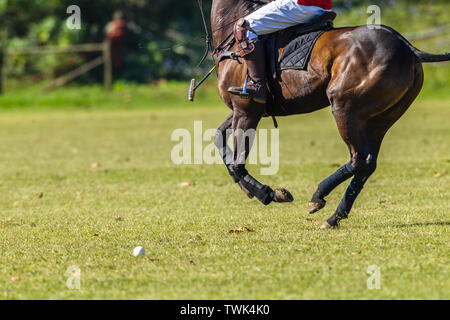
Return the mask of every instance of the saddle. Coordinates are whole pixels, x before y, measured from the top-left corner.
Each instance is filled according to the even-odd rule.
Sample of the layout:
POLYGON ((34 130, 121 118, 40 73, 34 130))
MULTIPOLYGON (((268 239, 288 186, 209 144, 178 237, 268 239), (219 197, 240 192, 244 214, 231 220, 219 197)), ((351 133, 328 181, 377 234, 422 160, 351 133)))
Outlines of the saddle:
POLYGON ((268 61, 268 74, 272 74, 276 79, 282 70, 294 69, 295 70, 306 70, 310 59, 311 53, 319 37, 325 32, 333 29, 334 25, 333 22, 337 16, 335 12, 328 12, 323 14, 311 23, 298 25, 259 38, 263 41, 266 49, 266 57, 268 61))
MULTIPOLYGON (((268 35, 260 36, 259 40, 264 42, 266 52, 266 56, 269 61, 269 73, 277 73, 282 70, 292 69, 301 70, 306 70, 311 53, 318 38, 325 32, 331 30, 334 26, 333 22, 337 15, 335 12, 326 12, 310 23, 306 24, 300 24, 268 35)), ((217 66, 222 60, 231 59, 239 61, 240 53, 227 50, 237 41, 234 37, 228 37, 217 47, 215 52, 220 52, 216 61, 217 66)))
MULTIPOLYGON (((277 110, 274 102, 274 98, 280 90, 279 80, 281 71, 290 69, 299 70, 306 70, 311 56, 312 51, 317 41, 322 34, 334 28, 334 21, 337 15, 335 12, 326 12, 310 23, 306 24, 301 24, 267 35, 258 37, 260 41, 263 41, 266 53, 266 62, 267 68, 269 95, 264 116, 270 116, 283 115, 283 111, 277 110)), ((236 40, 234 37, 225 39, 225 41, 217 47, 223 50, 217 58, 216 66, 223 60, 228 59, 232 59, 240 62, 240 56, 239 52, 227 51, 228 48, 232 47, 236 40)), ((277 127, 276 122, 274 118, 275 127, 277 127)))

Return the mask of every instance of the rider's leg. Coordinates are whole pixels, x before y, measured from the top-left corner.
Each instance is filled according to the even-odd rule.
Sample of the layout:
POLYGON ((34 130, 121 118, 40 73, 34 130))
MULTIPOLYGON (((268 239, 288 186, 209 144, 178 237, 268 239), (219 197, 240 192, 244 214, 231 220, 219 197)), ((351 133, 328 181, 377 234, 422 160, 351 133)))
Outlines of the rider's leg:
MULTIPOLYGON (((265 50, 261 41, 250 41, 247 36, 248 32, 247 27, 247 23, 243 18, 236 24, 234 32, 237 39, 241 57, 245 59, 247 65, 248 73, 251 81, 248 83, 247 88, 248 98, 252 98, 255 102, 264 104, 266 102, 267 96, 265 54, 265 50)), ((233 94, 243 96, 244 87, 230 87, 227 91, 233 94)))
POLYGON ((248 98, 252 98, 256 102, 265 104, 267 96, 265 54, 265 50, 262 43, 257 40, 258 35, 263 35, 272 33, 299 24, 311 22, 324 13, 331 10, 327 10, 313 6, 304 6, 299 4, 293 0, 280 0, 271 2, 252 13, 243 19, 240 19, 235 26, 234 31, 235 38, 238 42, 239 49, 241 56, 246 60, 249 74, 252 81, 248 83, 246 95, 242 87, 230 87, 228 91, 233 94, 248 98))
POLYGON ((307 6, 298 4, 296 0, 276 0, 278 1, 273 1, 250 14, 245 19, 249 25, 249 30, 258 35, 263 35, 272 33, 295 25, 309 23, 316 19, 323 14, 330 11, 332 11, 315 6, 307 6))

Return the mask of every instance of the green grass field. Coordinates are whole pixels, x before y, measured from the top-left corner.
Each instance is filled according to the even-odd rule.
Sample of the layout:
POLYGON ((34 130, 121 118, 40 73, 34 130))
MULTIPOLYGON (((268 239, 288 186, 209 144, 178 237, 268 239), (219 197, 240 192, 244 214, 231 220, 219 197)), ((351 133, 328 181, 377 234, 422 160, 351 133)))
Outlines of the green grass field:
MULTIPOLYGON (((216 128, 229 112, 219 101, 212 85, 200 93, 198 102, 192 106, 183 101, 186 87, 168 83, 153 91, 146 87, 117 88, 109 95, 98 89, 67 88, 42 97, 35 92, 8 93, 0 98, 0 170, 0 299, 360 299, 450 299, 449 259, 450 189, 450 96, 441 93, 436 99, 425 93, 387 135, 380 157, 378 169, 357 201, 349 219, 337 230, 321 231, 318 226, 333 212, 345 190, 344 184, 329 196, 327 208, 312 217, 307 212, 307 203, 319 182, 348 160, 347 150, 339 136, 329 109, 307 115, 280 119, 280 172, 274 176, 260 176, 258 166, 249 166, 251 172, 270 186, 283 186, 292 192, 296 200, 291 204, 263 206, 255 200, 249 200, 231 180, 222 165, 174 166, 169 158, 175 142, 170 141, 172 130, 179 128, 193 129, 193 120, 203 120, 205 128, 216 128), (67 289, 65 271, 74 264, 81 269, 81 291, 67 289), (367 267, 378 265, 381 271, 381 289, 372 291, 367 288, 367 267), (140 245, 147 249, 146 257, 133 258, 132 249, 140 245), (255 231, 233 234, 228 231, 246 226, 255 231), (191 187, 180 187, 181 182, 191 182, 191 187)), ((272 128, 271 120, 265 118, 261 128, 272 128)))

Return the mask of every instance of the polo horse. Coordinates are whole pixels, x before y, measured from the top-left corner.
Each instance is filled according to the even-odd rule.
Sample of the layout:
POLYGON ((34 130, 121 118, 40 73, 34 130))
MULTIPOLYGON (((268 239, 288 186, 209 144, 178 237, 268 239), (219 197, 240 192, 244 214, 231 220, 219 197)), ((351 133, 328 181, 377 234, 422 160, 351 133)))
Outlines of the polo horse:
MULTIPOLYGON (((281 70, 269 68, 274 59, 267 61, 269 98, 265 106, 243 97, 230 94, 227 89, 240 85, 246 81, 247 71, 245 60, 239 58, 237 43, 233 35, 233 24, 266 3, 259 0, 213 0, 211 10, 212 39, 216 48, 214 52, 217 56, 216 64, 218 68, 218 89, 223 102, 231 109, 231 113, 216 132, 215 143, 231 177, 250 198, 256 198, 265 205, 275 202, 293 202, 293 196, 284 188, 274 189, 256 180, 247 170, 245 164, 251 148, 251 141, 241 133, 256 129, 263 116, 285 116, 310 113, 330 106, 340 134, 349 149, 350 158, 349 162, 319 184, 309 203, 309 213, 315 213, 326 206, 326 198, 338 185, 352 178, 346 191, 334 214, 322 225, 322 229, 339 227, 340 221, 347 218, 354 203, 369 178, 375 171, 382 141, 388 131, 411 105, 421 91, 424 80, 422 63, 450 61, 450 54, 429 54, 414 47, 393 28, 381 25, 376 27, 368 25, 338 28, 328 27, 318 37, 311 48, 306 70, 288 69, 281 70), (228 146, 227 141, 232 135, 234 143, 233 150, 228 146)), ((266 41, 272 44, 272 52, 281 52, 286 49, 296 32, 311 29, 315 22, 269 35, 266 41)))

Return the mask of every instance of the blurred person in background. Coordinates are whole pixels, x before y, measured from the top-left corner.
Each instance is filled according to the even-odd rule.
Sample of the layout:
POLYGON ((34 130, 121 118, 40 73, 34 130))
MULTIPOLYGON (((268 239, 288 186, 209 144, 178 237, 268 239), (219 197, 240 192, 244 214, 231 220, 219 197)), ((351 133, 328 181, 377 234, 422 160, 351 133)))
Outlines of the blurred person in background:
POLYGON ((113 19, 106 27, 106 39, 111 45, 111 52, 113 65, 115 70, 120 71, 124 67, 125 63, 125 45, 128 33, 127 22, 124 20, 122 11, 116 11, 113 15, 113 19))

